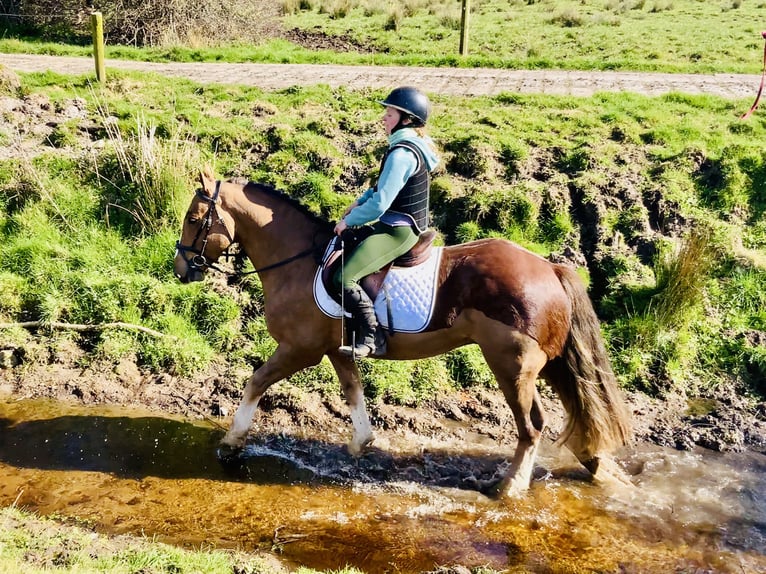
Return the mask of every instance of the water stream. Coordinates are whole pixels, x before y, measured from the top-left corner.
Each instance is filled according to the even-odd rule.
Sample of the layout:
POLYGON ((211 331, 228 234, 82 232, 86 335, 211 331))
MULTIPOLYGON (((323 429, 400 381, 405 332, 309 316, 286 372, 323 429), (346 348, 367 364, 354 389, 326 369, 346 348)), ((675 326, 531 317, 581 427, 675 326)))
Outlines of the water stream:
MULTIPOLYGON (((472 489, 419 480, 416 466, 427 464, 428 452, 412 457, 412 480, 386 475, 384 457, 356 462, 345 456, 342 445, 316 437, 273 437, 249 447, 244 458, 225 466, 216 459, 216 445, 223 432, 214 425, 134 410, 85 407, 46 401, 12 401, 0 402, 0 506, 16 505, 42 513, 76 517, 94 523, 101 532, 143 534, 186 547, 210 546, 279 552, 294 564, 326 570, 352 565, 370 573, 428 571, 444 565, 485 566, 510 572, 698 572, 751 573, 766 572, 766 455, 690 452, 645 447, 622 454, 619 462, 630 474, 632 486, 597 486, 582 480, 559 449, 543 447, 535 480, 528 494, 515 500, 493 500, 472 489)), ((442 462, 467 453, 439 453, 442 462)))

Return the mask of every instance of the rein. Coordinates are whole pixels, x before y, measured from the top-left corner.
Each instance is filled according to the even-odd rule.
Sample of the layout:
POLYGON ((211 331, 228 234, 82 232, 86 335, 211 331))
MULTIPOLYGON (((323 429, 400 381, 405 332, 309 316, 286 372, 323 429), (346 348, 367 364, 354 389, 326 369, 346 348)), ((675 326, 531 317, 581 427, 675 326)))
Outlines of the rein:
MULTIPOLYGON (((266 271, 283 266, 301 258, 314 254, 316 251, 316 245, 311 245, 313 246, 288 258, 279 262, 246 272, 235 272, 233 273, 225 271, 211 265, 209 267, 230 275, 239 277, 266 271)), ((224 254, 225 258, 232 255, 224 254)))
MULTIPOLYGON (((217 217, 217 222, 223 224, 222 218, 217 214, 216 207, 219 200, 221 181, 218 180, 212 197, 205 194, 203 189, 196 190, 196 195, 208 204, 208 209, 200 226, 190 246, 182 245, 179 240, 176 244, 176 250, 183 255, 187 262, 188 269, 194 271, 203 271, 207 268, 215 270, 231 277, 240 277, 263 272, 280 267, 307 256, 317 253, 316 243, 312 240, 312 246, 288 258, 272 264, 246 272, 239 271, 231 272, 221 268, 214 263, 208 261, 204 254, 209 234, 215 218, 217 217), (202 236, 202 247, 198 250, 193 247, 202 236), (187 258, 185 253, 192 253, 194 257, 187 258)), ((221 255, 227 260, 237 256, 230 252, 231 244, 221 255)), ((229 238, 234 244, 234 238, 229 238)))

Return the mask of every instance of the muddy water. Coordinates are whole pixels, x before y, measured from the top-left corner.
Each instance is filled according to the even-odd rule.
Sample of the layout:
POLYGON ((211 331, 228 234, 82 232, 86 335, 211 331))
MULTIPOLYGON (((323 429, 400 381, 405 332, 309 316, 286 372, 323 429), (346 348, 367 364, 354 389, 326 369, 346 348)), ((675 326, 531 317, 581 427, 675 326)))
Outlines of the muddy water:
POLYGON ((248 448, 247 457, 222 466, 214 454, 222 432, 217 426, 122 409, 88 408, 38 401, 0 402, 0 506, 15 504, 45 514, 71 516, 91 521, 103 532, 144 534, 186 547, 211 546, 278 552, 295 564, 324 569, 353 565, 367 572, 421 572, 445 565, 485 566, 511 572, 766 572, 766 457, 759 455, 721 455, 648 449, 624 454, 619 461, 630 475, 631 486, 596 486, 579 479, 572 462, 557 449, 544 447, 530 494, 512 501, 491 500, 470 487, 470 477, 439 476, 425 471, 469 458, 494 465, 500 460, 489 444, 472 453, 450 453, 447 446, 387 445, 390 450, 354 462, 337 442, 314 437, 269 437, 248 448), (401 454, 408 448, 416 455, 401 454))

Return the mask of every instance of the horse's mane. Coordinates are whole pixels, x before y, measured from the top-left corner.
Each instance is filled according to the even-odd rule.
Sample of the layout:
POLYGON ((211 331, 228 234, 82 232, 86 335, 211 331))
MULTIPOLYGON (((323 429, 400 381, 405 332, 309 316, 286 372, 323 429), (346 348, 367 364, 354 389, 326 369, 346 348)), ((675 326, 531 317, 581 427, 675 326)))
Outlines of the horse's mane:
POLYGON ((298 200, 290 196, 283 191, 276 189, 273 185, 250 181, 245 178, 235 178, 228 181, 243 186, 246 190, 254 188, 286 203, 307 217, 322 229, 331 230, 334 224, 314 212, 307 206, 298 200))

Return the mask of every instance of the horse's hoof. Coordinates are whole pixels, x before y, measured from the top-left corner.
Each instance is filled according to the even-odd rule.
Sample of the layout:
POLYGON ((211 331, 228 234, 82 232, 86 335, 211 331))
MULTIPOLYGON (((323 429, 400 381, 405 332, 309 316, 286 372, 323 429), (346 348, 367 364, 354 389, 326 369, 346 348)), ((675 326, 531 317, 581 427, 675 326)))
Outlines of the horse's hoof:
POLYGON ((595 456, 591 458, 580 462, 591 474, 591 475, 596 476, 599 470, 601 463, 601 457, 595 456))
POLYGON ((216 455, 219 461, 223 464, 230 464, 239 460, 244 450, 242 446, 233 446, 225 443, 221 443, 216 451, 216 455))
POLYGON ((473 480, 469 479, 463 482, 467 487, 472 488, 478 493, 489 499, 497 499, 501 498, 500 488, 502 480, 494 479, 484 479, 484 480, 473 478, 473 480))
POLYGON ((629 487, 634 487, 629 475, 624 471, 614 459, 608 458, 602 458, 598 467, 592 475, 592 480, 596 483, 606 486, 629 487))
POLYGON ((359 443, 352 442, 347 445, 348 452, 354 457, 359 458, 367 451, 371 448, 375 439, 374 436, 370 436, 370 437, 363 441, 359 443))
POLYGON ((531 483, 530 479, 525 480, 517 476, 504 478, 495 484, 486 494, 487 496, 498 500, 519 498, 525 495, 529 490, 531 483))

